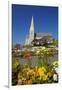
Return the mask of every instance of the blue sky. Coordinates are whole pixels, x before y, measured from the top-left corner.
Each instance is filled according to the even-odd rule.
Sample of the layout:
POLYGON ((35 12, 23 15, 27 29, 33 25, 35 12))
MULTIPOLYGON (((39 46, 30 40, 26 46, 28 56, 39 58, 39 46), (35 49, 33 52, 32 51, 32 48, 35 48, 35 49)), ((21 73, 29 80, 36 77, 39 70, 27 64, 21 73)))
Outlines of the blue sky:
POLYGON ((12 40, 13 44, 14 44, 18 43, 23 45, 25 41, 26 37, 29 32, 30 25, 31 23, 31 19, 33 15, 34 18, 34 24, 35 32, 47 32, 52 34, 53 38, 58 39, 58 7, 54 7, 40 6, 36 6, 22 5, 12 4, 12 40))

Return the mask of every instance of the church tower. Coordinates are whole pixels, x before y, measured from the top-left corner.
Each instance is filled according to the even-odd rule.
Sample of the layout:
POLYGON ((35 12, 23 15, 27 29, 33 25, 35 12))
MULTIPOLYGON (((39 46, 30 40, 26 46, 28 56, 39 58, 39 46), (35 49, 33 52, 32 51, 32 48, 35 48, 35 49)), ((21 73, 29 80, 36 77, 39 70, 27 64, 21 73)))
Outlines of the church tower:
POLYGON ((31 45, 31 43, 34 39, 34 20, 32 15, 32 17, 30 26, 28 38, 26 38, 25 45, 31 45))
POLYGON ((34 39, 34 21, 33 16, 32 16, 30 28, 29 33, 29 44, 31 44, 31 43, 34 39))

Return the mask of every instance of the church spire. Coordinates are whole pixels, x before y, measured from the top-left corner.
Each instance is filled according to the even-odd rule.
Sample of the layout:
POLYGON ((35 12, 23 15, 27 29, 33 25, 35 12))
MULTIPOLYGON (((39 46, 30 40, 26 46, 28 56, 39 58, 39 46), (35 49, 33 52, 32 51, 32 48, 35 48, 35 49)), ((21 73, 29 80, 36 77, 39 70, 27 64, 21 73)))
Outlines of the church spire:
POLYGON ((33 15, 31 21, 30 32, 33 31, 34 31, 34 20, 33 15))
POLYGON ((32 16, 30 27, 29 32, 28 38, 26 38, 27 43, 26 41, 25 44, 27 44, 31 45, 31 43, 34 39, 34 17, 32 16))
POLYGON ((32 16, 30 28, 29 33, 29 42, 31 43, 34 39, 34 17, 32 16))

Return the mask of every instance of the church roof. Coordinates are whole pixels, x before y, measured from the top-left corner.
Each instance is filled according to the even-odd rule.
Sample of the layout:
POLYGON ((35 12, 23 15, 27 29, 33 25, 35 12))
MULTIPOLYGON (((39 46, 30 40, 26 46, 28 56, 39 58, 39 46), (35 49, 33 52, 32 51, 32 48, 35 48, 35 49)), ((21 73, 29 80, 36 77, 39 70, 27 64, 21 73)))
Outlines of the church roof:
POLYGON ((49 33, 36 33, 36 37, 40 37, 49 36, 53 36, 49 33))

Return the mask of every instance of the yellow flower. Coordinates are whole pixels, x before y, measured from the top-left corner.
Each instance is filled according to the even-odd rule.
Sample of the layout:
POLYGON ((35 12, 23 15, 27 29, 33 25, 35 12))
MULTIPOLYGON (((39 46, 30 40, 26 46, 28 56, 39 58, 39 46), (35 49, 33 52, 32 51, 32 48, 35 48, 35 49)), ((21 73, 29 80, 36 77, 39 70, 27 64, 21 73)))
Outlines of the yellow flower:
POLYGON ((40 77, 44 75, 46 71, 47 70, 43 67, 39 67, 41 68, 38 68, 38 72, 40 77))
POLYGON ((22 83, 22 79, 19 79, 18 81, 18 85, 21 85, 22 83))
POLYGON ((45 50, 47 48, 43 47, 42 46, 41 50, 45 50))
POLYGON ((52 72, 48 72, 47 75, 49 77, 53 76, 52 75, 52 72))
MULTIPOLYGON (((38 67, 38 71, 40 78, 39 76, 40 80, 42 79, 44 81, 49 79, 48 75, 46 73, 46 68, 44 67, 40 67, 39 69, 38 67)), ((51 76, 51 74, 49 72, 48 74, 51 76)))
POLYGON ((37 56, 40 52, 40 50, 37 50, 36 52, 37 56))
POLYGON ((48 76, 44 74, 43 78, 41 79, 45 80, 43 81, 48 80, 48 76))
POLYGON ((15 69, 19 64, 19 62, 17 60, 13 65, 13 69, 15 69))
POLYGON ((55 67, 58 67, 58 61, 55 61, 51 64, 55 67))
POLYGON ((44 53, 42 53, 39 55, 43 58, 44 57, 44 53))

